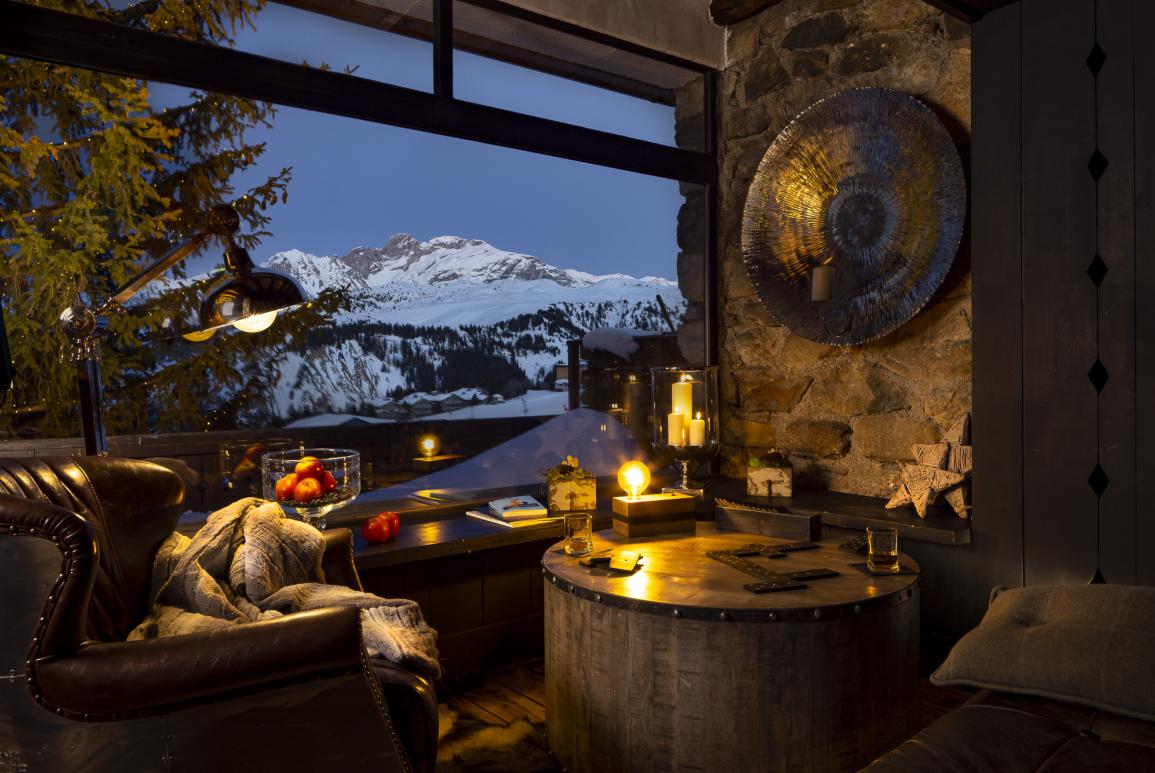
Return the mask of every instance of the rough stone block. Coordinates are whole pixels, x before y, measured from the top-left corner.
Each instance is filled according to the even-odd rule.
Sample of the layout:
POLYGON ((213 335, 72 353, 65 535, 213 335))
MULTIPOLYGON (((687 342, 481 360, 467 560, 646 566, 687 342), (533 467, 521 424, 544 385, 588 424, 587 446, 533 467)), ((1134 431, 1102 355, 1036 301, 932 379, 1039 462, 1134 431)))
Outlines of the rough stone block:
POLYGON ((950 15, 944 13, 943 18, 943 26, 944 36, 949 40, 955 41, 964 40, 969 41, 971 34, 970 25, 965 22, 950 15))
POLYGON ((849 31, 849 26, 843 16, 838 13, 830 13, 824 15, 807 19, 798 24, 788 31, 782 42, 782 48, 789 50, 794 50, 821 47, 838 43, 845 39, 849 31))
POLYGON ((854 443, 856 452, 873 459, 890 461, 901 460, 913 460, 912 446, 919 444, 933 444, 938 442, 938 433, 934 425, 927 421, 908 417, 883 414, 883 415, 864 416, 856 420, 854 430, 854 443))
POLYGON ((784 412, 793 410, 812 383, 812 378, 773 377, 768 379, 756 378, 752 381, 744 381, 741 390, 741 403, 744 410, 755 411, 769 411, 784 412))
POLYGON ((837 351, 837 347, 811 341, 787 332, 780 354, 783 363, 791 367, 800 368, 806 367, 828 356, 837 351))
POLYGON ((737 425, 737 430, 740 436, 740 443, 747 448, 770 448, 776 445, 776 433, 773 426, 767 423, 747 419, 740 421, 737 425))
POLYGON ((838 73, 844 76, 848 76, 877 71, 892 64, 896 58, 899 44, 896 38, 889 36, 881 36, 847 45, 838 66, 838 73))
POLYGON ((792 454, 822 458, 836 458, 845 456, 849 452, 852 432, 849 425, 835 421, 809 420, 797 420, 788 424, 784 431, 781 445, 792 454))
POLYGON ((789 81, 789 75, 782 65, 773 48, 766 46, 757 53, 756 57, 750 64, 746 75, 744 87, 744 95, 747 102, 753 101, 763 94, 789 81))
POLYGON ((829 65, 829 55, 823 50, 804 50, 795 54, 791 66, 791 74, 797 78, 808 78, 821 76, 827 72, 829 65))
POLYGON ((917 28, 920 22, 942 14, 922 0, 873 0, 862 5, 858 18, 858 28, 866 30, 900 30, 909 31, 917 28))

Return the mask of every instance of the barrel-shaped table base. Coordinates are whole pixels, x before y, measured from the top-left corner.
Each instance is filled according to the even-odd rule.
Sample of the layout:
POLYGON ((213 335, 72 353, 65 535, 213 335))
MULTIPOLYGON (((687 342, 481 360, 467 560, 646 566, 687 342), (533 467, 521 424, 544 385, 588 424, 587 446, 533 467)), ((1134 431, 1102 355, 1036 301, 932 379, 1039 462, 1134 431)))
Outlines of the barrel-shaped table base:
POLYGON ((917 728, 919 597, 917 584, 851 613, 799 620, 767 617, 764 622, 694 619, 615 605, 552 580, 547 572, 545 594, 545 656, 547 739, 553 752, 570 771, 825 771, 856 770, 910 736, 917 728))

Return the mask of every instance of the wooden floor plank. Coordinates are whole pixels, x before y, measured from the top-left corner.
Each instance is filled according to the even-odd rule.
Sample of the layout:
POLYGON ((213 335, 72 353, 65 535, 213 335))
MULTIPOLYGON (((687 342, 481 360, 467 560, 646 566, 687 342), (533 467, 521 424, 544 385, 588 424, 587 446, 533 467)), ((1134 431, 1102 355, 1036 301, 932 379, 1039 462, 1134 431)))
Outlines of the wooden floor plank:
POLYGON ((535 669, 525 664, 519 664, 494 671, 487 676, 499 684, 543 707, 545 703, 544 674, 540 667, 535 669))
POLYGON ((494 725, 503 725, 507 723, 503 718, 491 712, 466 696, 455 696, 448 699, 447 705, 462 714, 467 715, 487 724, 494 725))
POLYGON ((536 702, 519 693, 509 689, 491 679, 487 679, 480 687, 467 694, 470 699, 491 713, 497 715, 507 722, 513 722, 519 719, 524 719, 532 723, 543 723, 545 719, 544 704, 536 702))

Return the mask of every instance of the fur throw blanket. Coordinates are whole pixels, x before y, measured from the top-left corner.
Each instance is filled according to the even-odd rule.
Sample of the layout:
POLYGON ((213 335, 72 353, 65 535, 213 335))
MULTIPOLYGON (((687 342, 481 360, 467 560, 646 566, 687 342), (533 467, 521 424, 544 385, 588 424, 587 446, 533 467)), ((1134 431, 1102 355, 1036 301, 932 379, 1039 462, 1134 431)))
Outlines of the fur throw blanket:
POLYGON ((426 624, 416 602, 402 599, 385 599, 342 586, 325 584, 321 567, 324 539, 320 532, 308 524, 287 519, 277 503, 248 497, 213 513, 193 538, 174 533, 161 545, 154 563, 152 581, 153 610, 127 638, 133 640, 204 632, 253 621, 266 620, 294 612, 332 606, 360 607, 363 645, 370 654, 415 668, 435 678, 440 675, 435 631, 426 624))

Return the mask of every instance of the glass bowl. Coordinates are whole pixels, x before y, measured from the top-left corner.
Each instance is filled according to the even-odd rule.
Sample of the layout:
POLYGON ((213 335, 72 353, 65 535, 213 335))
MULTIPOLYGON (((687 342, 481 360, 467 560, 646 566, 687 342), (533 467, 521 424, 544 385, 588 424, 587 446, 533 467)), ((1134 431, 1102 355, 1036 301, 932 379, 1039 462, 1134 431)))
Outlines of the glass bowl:
POLYGON ((360 460, 358 452, 350 449, 323 448, 285 450, 265 453, 261 460, 263 493, 265 498, 279 503, 289 516, 298 519, 324 530, 326 514, 347 504, 360 493, 360 460), (317 484, 303 483, 307 479, 315 480, 317 484))

